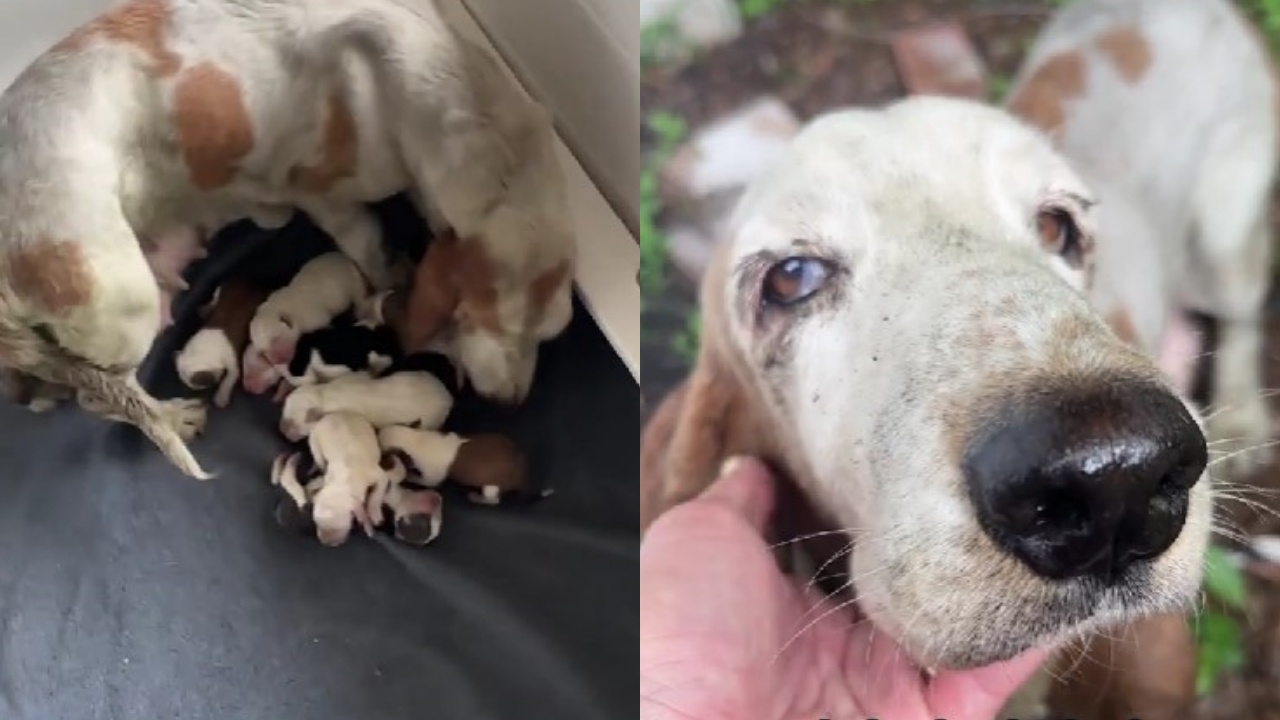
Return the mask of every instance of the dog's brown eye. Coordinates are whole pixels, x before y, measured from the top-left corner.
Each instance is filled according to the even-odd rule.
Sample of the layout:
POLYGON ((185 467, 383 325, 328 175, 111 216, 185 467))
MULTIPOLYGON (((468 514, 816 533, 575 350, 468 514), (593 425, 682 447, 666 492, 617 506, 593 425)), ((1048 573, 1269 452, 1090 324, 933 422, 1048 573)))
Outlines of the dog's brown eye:
POLYGON ((830 273, 828 263, 815 258, 795 256, 787 258, 771 266, 766 272, 763 282, 762 300, 769 304, 780 306, 792 305, 808 299, 824 285, 830 273))
POLYGON ((1042 247, 1049 252, 1059 255, 1075 267, 1082 263, 1082 250, 1079 229, 1069 213, 1059 208, 1039 211, 1036 220, 1037 229, 1042 247))

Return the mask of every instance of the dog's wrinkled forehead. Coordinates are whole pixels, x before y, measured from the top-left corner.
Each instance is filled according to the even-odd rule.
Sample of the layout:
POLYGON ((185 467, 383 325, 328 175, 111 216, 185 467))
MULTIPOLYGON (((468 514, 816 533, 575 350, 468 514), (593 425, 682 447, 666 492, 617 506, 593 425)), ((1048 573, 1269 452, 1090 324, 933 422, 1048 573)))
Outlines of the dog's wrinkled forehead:
POLYGON ((1070 197, 1080 209, 1079 221, 1089 229, 1092 200, 1082 182, 1043 136, 1000 110, 970 102, 937 97, 915 97, 878 110, 848 110, 817 117, 795 139, 787 156, 771 174, 751 186, 734 216, 732 257, 736 259, 761 251, 785 251, 797 238, 823 244, 850 255, 874 251, 878 243, 891 242, 907 252, 931 253, 931 245, 948 239, 938 228, 962 229, 969 237, 1030 243, 1036 210, 1051 197, 1070 197))

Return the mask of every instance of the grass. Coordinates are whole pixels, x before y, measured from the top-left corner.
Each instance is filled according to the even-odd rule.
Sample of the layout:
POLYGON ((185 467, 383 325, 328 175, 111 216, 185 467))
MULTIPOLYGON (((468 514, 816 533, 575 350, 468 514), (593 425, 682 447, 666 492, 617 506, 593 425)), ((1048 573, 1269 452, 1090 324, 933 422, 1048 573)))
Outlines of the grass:
POLYGON ((640 38, 640 60, 642 68, 648 68, 660 63, 663 56, 670 52, 670 49, 676 47, 680 41, 678 29, 673 17, 665 17, 652 23, 642 30, 640 38))
POLYGON ((1203 588, 1211 602, 1207 603, 1204 610, 1191 619, 1197 654, 1196 692, 1202 696, 1211 692, 1222 675, 1240 668, 1244 664, 1243 647, 1240 628, 1236 615, 1244 610, 1246 601, 1246 584, 1242 572, 1232 564, 1223 550, 1212 545, 1206 554, 1206 565, 1203 588), (1222 606, 1222 611, 1213 606, 1222 606))
POLYGON ((658 188, 658 169, 687 135, 687 127, 682 117, 666 112, 654 112, 646 121, 655 138, 655 147, 643 168, 640 180, 640 279, 642 312, 645 299, 662 292, 666 284, 665 272, 667 251, 667 239, 656 223, 662 208, 658 188))
POLYGON ((686 327, 672 339, 672 346, 677 355, 691 366, 696 356, 700 340, 700 313, 695 309, 686 319, 686 327))

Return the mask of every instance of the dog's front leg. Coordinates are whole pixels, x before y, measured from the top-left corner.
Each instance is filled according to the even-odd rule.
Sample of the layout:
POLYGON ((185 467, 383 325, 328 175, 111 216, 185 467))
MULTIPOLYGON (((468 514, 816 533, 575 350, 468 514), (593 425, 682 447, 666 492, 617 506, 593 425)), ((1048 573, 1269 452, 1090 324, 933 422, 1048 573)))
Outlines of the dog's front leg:
POLYGON ((347 205, 327 206, 316 203, 304 206, 304 210, 320 228, 330 235, 339 249, 357 265, 375 292, 391 289, 392 279, 388 261, 383 248, 381 229, 375 217, 366 209, 355 204, 347 205))

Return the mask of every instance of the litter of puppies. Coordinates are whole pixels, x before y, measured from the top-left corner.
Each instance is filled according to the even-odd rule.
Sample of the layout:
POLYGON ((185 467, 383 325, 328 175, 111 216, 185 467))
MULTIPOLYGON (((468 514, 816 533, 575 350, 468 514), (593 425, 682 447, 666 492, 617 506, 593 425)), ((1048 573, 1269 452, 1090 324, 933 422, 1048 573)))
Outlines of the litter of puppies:
POLYGON ((437 338, 431 350, 405 353, 401 342, 406 303, 412 290, 375 292, 354 264, 340 253, 323 252, 304 264, 279 288, 234 269, 199 310, 203 324, 173 357, 180 380, 193 391, 214 391, 214 406, 227 407, 236 384, 253 396, 274 390, 279 409, 278 430, 290 447, 275 458, 269 472, 276 522, 293 533, 314 537, 322 546, 337 547, 359 533, 371 537, 382 527, 400 542, 421 547, 436 539, 441 531, 445 496, 437 488, 445 483, 464 489, 471 503, 489 505, 533 502, 551 493, 533 490, 526 455, 512 438, 496 433, 459 434, 445 429, 457 395, 465 386, 465 372, 449 355, 448 339, 437 338))

